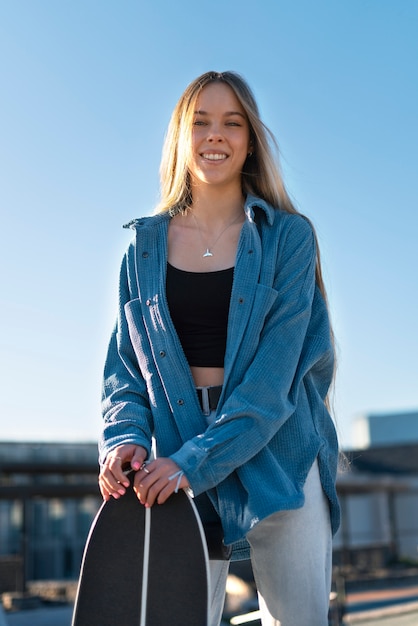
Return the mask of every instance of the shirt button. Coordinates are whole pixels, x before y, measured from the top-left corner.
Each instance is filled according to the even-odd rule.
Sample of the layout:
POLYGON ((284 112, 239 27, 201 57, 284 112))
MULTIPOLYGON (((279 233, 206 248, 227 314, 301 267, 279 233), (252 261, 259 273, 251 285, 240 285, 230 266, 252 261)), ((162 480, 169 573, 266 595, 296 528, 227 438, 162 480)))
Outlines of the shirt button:
POLYGON ((239 303, 242 304, 244 303, 244 298, 240 297, 239 299, 239 303))
POLYGON ((146 251, 145 250, 142 254, 143 259, 144 258, 148 258, 149 257, 149 253, 146 251))
POLYGON ((184 400, 182 399, 178 399, 177 402, 177 404, 181 406, 184 405, 184 400))
POLYGON ((166 356, 166 352, 162 350, 161 349, 160 353, 159 353, 161 357, 165 357, 166 356))

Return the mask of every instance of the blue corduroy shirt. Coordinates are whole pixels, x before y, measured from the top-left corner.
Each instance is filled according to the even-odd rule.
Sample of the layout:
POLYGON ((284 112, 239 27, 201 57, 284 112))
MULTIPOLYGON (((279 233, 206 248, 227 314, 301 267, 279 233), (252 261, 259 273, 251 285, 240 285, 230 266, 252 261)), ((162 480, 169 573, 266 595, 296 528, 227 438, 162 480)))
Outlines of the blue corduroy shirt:
POLYGON ((334 357, 327 306, 315 281, 316 245, 311 225, 304 217, 273 208, 260 199, 248 197, 245 206, 246 217, 238 245, 229 314, 223 391, 219 402, 216 421, 208 427, 200 408, 192 376, 170 316, 165 291, 169 213, 164 213, 131 221, 135 236, 123 260, 120 277, 118 319, 110 341, 104 372, 103 401, 104 428, 100 444, 100 461, 104 461, 108 452, 120 444, 133 443, 150 450, 154 437, 158 456, 171 457, 184 472, 195 495, 207 493, 222 521, 226 543, 235 545, 235 558, 248 557, 245 534, 261 520, 276 511, 303 507, 303 486, 312 463, 317 457, 322 487, 329 501, 332 528, 335 533, 339 524, 339 508, 335 486, 338 458, 338 447, 335 428, 324 401, 332 379, 334 357))

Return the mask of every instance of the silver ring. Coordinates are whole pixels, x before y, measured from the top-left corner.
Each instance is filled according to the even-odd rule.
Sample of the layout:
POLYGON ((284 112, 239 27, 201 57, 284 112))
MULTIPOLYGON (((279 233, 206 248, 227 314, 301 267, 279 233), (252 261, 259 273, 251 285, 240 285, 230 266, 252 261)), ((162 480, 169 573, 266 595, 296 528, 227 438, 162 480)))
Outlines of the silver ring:
POLYGON ((150 472, 147 468, 145 464, 140 468, 147 474, 150 474, 150 472))
POLYGON ((122 461, 122 458, 118 456, 115 456, 114 459, 118 459, 118 460, 122 461))

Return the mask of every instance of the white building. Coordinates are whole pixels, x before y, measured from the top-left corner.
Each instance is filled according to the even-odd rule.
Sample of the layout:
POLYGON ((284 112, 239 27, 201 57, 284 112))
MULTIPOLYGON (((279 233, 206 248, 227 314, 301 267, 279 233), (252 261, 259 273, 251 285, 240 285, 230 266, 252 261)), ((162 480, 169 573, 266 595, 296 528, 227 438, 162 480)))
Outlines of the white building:
POLYGON ((350 469, 340 475, 338 483, 342 508, 342 525, 335 539, 335 551, 349 552, 352 559, 358 552, 360 560, 369 552, 370 558, 366 566, 373 567, 372 556, 379 554, 379 560, 395 560, 404 559, 418 563, 418 411, 367 414, 357 419, 354 429, 356 449, 347 453, 350 469))
POLYGON ((356 448, 367 448, 373 446, 378 446, 393 445, 418 442, 418 411, 408 411, 410 412, 390 413, 376 413, 363 415, 357 418, 354 424, 354 442, 356 448))
POLYGON ((360 565, 366 569, 382 566, 391 561, 404 560, 415 561, 418 565, 418 443, 387 446, 375 446, 365 449, 352 450, 347 455, 351 469, 340 474, 337 485, 342 509, 342 523, 334 541, 334 548, 337 553, 345 553, 345 561, 349 556, 352 563, 359 565, 359 560, 364 561, 360 565))

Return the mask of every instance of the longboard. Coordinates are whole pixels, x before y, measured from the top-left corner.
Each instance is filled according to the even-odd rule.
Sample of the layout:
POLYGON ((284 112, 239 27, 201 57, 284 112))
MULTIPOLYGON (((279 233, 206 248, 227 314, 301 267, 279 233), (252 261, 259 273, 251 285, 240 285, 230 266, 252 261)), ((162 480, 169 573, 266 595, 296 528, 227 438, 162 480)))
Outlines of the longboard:
POLYGON ((174 494, 162 505, 157 504, 147 510, 140 502, 131 487, 120 499, 112 499, 104 503, 93 522, 85 548, 71 626, 196 626, 208 626, 208 556, 204 532, 195 505, 184 491, 174 494))

